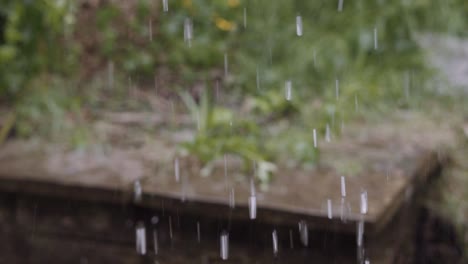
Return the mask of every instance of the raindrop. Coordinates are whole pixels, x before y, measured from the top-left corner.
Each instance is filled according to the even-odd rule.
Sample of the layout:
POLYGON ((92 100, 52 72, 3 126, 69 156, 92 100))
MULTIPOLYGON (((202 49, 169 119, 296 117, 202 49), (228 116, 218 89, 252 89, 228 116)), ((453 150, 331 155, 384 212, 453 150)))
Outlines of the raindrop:
POLYGON ((197 240, 199 244, 201 241, 201 230, 199 221, 197 221, 197 240))
POLYGON ((326 142, 330 142, 331 140, 331 133, 329 124, 327 122, 326 129, 325 138, 326 142))
POLYGON ((303 30, 302 17, 298 15, 297 17, 296 15, 296 32, 297 36, 302 36, 303 34, 303 30))
POLYGON ((292 93, 291 88, 292 90, 292 82, 289 80, 288 79, 285 83, 285 94, 286 100, 290 101, 291 99, 292 94, 290 93, 292 93))
POLYGON ((180 182, 180 172, 179 161, 178 157, 176 157, 174 163, 175 178, 176 182, 180 182))
POLYGON ((149 37, 149 41, 152 42, 153 40, 153 34, 152 23, 152 19, 149 19, 148 26, 149 37))
POLYGON ((228 259, 229 255, 229 233, 226 231, 222 231, 220 238, 220 253, 221 259, 226 260, 228 259))
POLYGON ((347 218, 346 215, 346 211, 347 213, 345 202, 346 204, 345 198, 343 198, 341 199, 340 214, 340 218, 342 222, 346 222, 347 218))
POLYGON ((338 5, 338 12, 341 12, 343 9, 343 0, 339 0, 338 5))
POLYGON ((404 75, 404 91, 405 99, 409 99, 409 94, 411 79, 410 80, 410 75, 407 70, 404 75))
POLYGON ((341 195, 342 197, 346 197, 346 185, 345 176, 341 176, 341 195))
POLYGON ((377 50, 378 48, 378 34, 377 29, 375 26, 373 31, 374 33, 374 49, 377 50))
POLYGON ((273 253, 276 257, 278 253, 278 242, 277 231, 275 230, 273 230, 272 235, 273 251, 273 253))
POLYGON ((229 201, 229 205, 231 209, 234 209, 235 207, 235 191, 234 187, 232 187, 230 192, 229 201))
POLYGON ((313 63, 315 69, 316 67, 316 60, 317 62, 316 57, 316 51, 314 48, 313 53, 313 63))
POLYGON ((168 10, 168 0, 162 0, 163 7, 163 11, 166 12, 168 12, 169 8, 168 10))
POLYGON ((308 227, 305 221, 300 221, 298 225, 299 227, 299 231, 301 243, 305 246, 308 246, 308 227))
POLYGON ((257 65, 256 72, 256 83, 257 91, 259 91, 261 87, 260 86, 261 82, 259 68, 257 65))
POLYGON ((159 251, 158 236, 158 231, 156 227, 156 226, 159 221, 158 217, 154 216, 151 220, 152 224, 154 225, 153 232, 153 243, 154 251, 155 255, 157 255, 159 251))
POLYGON ((227 157, 225 153, 224 156, 224 176, 225 184, 226 190, 228 186, 227 173, 227 157))
POLYGON ((226 52, 224 55, 224 73, 226 79, 228 75, 228 56, 226 52))
POLYGON ((142 188, 141 184, 139 180, 138 180, 134 182, 134 201, 137 203, 141 202, 142 198, 142 188))
POLYGON ((256 197, 255 195, 251 195, 249 198, 248 202, 249 210, 249 215, 252 220, 256 218, 257 210, 257 202, 256 197))
POLYGON ((328 218, 331 219, 333 218, 332 207, 332 203, 331 199, 327 199, 327 206, 328 218))
POLYGON ((186 18, 184 22, 184 40, 187 44, 190 48, 191 47, 191 43, 193 38, 193 24, 190 18, 186 18))
POLYGON ((360 248, 363 244, 363 240, 364 228, 364 221, 362 220, 360 220, 357 225, 357 244, 360 248))
POLYGON ((368 206, 367 191, 362 191, 360 195, 360 210, 361 214, 367 214, 368 210, 368 206))
POLYGON ((169 236, 171 240, 173 239, 173 235, 172 222, 172 217, 170 216, 168 217, 169 225, 169 236))
POLYGON ((317 148, 318 146, 317 137, 317 133, 316 129, 313 129, 313 142, 314 148, 317 148))
POLYGON ((146 253, 146 232, 144 224, 142 222, 138 222, 137 226, 136 227, 136 250, 139 255, 145 255, 146 253))
POLYGON ((365 261, 365 264, 370 264, 370 262, 367 258, 365 261))
POLYGON ((340 93, 339 86, 339 81, 337 78, 335 81, 335 94, 337 101, 339 98, 340 93))

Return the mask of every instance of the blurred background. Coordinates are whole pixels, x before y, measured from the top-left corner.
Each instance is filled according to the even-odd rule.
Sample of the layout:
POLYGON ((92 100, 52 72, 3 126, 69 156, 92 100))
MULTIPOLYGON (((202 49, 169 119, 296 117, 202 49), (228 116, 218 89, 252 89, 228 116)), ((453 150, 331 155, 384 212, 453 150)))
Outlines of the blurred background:
POLYGON ((188 157, 192 170, 208 176, 227 153, 236 157, 244 171, 258 168, 256 182, 267 188, 278 167, 307 171, 316 167, 321 153, 312 132, 327 142, 339 137, 348 126, 357 126, 370 120, 386 121, 393 113, 401 111, 415 113, 454 128, 457 136, 455 147, 450 148, 454 159, 427 204, 456 230, 457 254, 465 256, 468 249, 467 221, 468 213, 468 149, 468 2, 464 0, 307 0, 219 0, 215 1, 201 0, 2 0, 0 4, 0 148, 10 142, 59 146, 70 151, 130 149, 161 141, 169 148, 170 157, 188 157))

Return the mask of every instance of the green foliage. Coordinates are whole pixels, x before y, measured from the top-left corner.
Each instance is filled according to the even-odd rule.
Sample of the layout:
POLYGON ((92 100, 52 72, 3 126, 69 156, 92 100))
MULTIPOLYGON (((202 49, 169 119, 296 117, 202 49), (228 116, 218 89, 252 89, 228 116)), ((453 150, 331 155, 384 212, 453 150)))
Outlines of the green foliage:
POLYGON ((225 108, 218 108, 213 105, 213 101, 209 93, 205 89, 198 105, 195 101, 188 93, 182 93, 181 96, 191 115, 193 120, 197 125, 197 131, 193 140, 182 144, 183 151, 195 156, 206 165, 201 173, 208 176, 216 159, 226 154, 235 154, 242 158, 244 162, 245 169, 249 168, 253 161, 258 165, 259 170, 257 174, 260 180, 265 181, 269 179, 271 173, 275 166, 266 161, 266 157, 263 153, 260 147, 260 141, 258 127, 252 122, 248 120, 235 120, 232 112, 225 108))
POLYGON ((70 13, 70 6, 67 1, 47 0, 28 1, 4 0, 0 7, 0 16, 4 17, 5 22, 3 30, 4 34, 2 43, 0 43, 0 97, 6 98, 10 100, 15 100, 20 92, 24 89, 26 82, 42 71, 55 71, 59 72, 64 70, 69 58, 67 54, 63 52, 63 46, 59 45, 61 44, 66 27, 73 22, 70 13))

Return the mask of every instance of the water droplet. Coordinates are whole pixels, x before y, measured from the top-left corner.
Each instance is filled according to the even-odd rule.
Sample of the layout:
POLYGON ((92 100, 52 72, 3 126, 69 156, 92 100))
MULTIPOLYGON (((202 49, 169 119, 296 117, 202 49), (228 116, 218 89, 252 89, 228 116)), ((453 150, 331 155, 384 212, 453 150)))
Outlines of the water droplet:
POLYGON ((193 38, 193 24, 191 19, 190 18, 186 18, 184 21, 184 40, 187 44, 190 48, 191 47, 191 43, 193 38))
POLYGON ((313 53, 313 64, 315 69, 317 65, 316 63, 317 59, 316 58, 316 51, 314 48, 313 53))
POLYGON ((374 34, 374 49, 377 50, 378 48, 378 34, 377 29, 378 28, 374 27, 374 32, 373 30, 374 34))
POLYGON ((338 12, 341 12, 343 9, 343 0, 339 0, 338 3, 338 12))
POLYGON ((197 240, 199 244, 201 241, 201 230, 199 221, 197 221, 197 240))
POLYGON ((275 230, 273 230, 272 235, 273 251, 273 253, 276 257, 278 253, 278 242, 277 231, 275 230))
POLYGON ((335 95, 337 100, 339 99, 340 91, 339 85, 339 81, 337 78, 335 81, 335 95))
POLYGON ((261 83, 260 74, 259 68, 257 65, 256 72, 256 83, 257 91, 259 91, 261 87, 261 83))
POLYGON ((325 138, 326 142, 330 142, 331 140, 331 133, 329 124, 327 122, 326 129, 325 138))
POLYGON ((224 73, 226 79, 228 75, 228 56, 226 52, 224 55, 224 73))
POLYGON ((368 210, 368 206, 367 191, 362 191, 360 197, 360 210, 361 214, 367 214, 368 210))
POLYGON ((302 17, 298 15, 297 17, 296 15, 296 32, 297 36, 302 36, 303 34, 303 30, 302 17))
POLYGON ((306 222, 304 221, 300 221, 298 225, 299 229, 300 238, 301 242, 304 246, 308 246, 308 227, 306 222))
POLYGON ((232 187, 230 192, 229 201, 229 205, 231 209, 234 209, 235 207, 235 191, 234 187, 232 187))
POLYGON ((256 197, 257 196, 253 195, 251 196, 250 196, 248 201, 249 211, 249 216, 252 220, 256 218, 257 210, 257 202, 256 197))
POLYGON ((370 264, 370 260, 366 259, 365 262, 365 264, 370 264))
POLYGON ((154 254, 157 255, 158 255, 159 251, 158 237, 158 233, 156 227, 153 231, 153 242, 154 254))
POLYGON ((346 183, 345 176, 341 176, 341 195, 342 197, 346 197, 346 183))
POLYGON ((168 217, 169 225, 169 235, 171 240, 173 239, 173 235, 172 222, 172 217, 170 216, 168 217))
POLYGON ((163 10, 164 12, 168 12, 169 8, 168 7, 168 0, 162 0, 163 10))
POLYGON ((146 253, 146 232, 144 224, 142 222, 138 222, 136 226, 136 250, 139 255, 145 255, 146 253))
POLYGON ((318 146, 317 137, 317 133, 316 129, 313 129, 313 142, 314 148, 317 148, 318 146))
POLYGON ((137 203, 141 202, 142 198, 142 188, 141 184, 139 180, 138 180, 134 182, 134 201, 137 203))
POLYGON ((153 40, 153 34, 152 23, 152 19, 150 18, 148 23, 148 27, 149 41, 152 42, 153 40))
POLYGON ((151 222, 153 225, 157 225, 159 222, 159 217, 158 216, 154 216, 151 218, 151 222))
POLYGON ((292 91, 292 82, 289 80, 285 82, 285 94, 286 100, 290 101, 291 99, 292 93, 291 89, 292 91))
POLYGON ((359 247, 363 245, 363 241, 364 227, 364 222, 365 221, 361 220, 357 223, 357 244, 359 247))
POLYGON ((359 111, 359 107, 358 98, 356 94, 354 98, 355 104, 355 112, 358 112, 359 111))
POLYGON ((180 173, 179 160, 177 156, 174 161, 174 165, 175 177, 176 182, 180 182, 180 173))
POLYGON ((346 222, 347 221, 347 217, 346 202, 345 198, 343 198, 341 199, 340 210, 340 218, 342 222, 346 222))
POLYGON ((327 206, 328 218, 331 219, 333 218, 332 206, 332 202, 331 199, 328 199, 327 202, 327 206))
POLYGON ((226 231, 222 231, 220 238, 220 253, 221 259, 226 260, 228 259, 229 255, 229 233, 226 231))

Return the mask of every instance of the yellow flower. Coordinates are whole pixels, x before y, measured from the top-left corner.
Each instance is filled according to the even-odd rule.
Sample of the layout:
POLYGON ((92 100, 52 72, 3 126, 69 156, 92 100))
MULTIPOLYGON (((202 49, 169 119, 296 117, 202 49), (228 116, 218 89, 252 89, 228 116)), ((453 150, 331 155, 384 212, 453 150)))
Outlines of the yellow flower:
POLYGON ((221 17, 216 16, 215 19, 215 23, 218 28, 224 31, 229 31, 233 30, 236 26, 235 23, 232 22, 225 19, 221 17))
POLYGON ((239 0, 228 0, 228 6, 233 8, 239 6, 240 2, 239 0))
POLYGON ((183 0, 183 5, 185 8, 189 8, 192 7, 192 0, 183 0))

